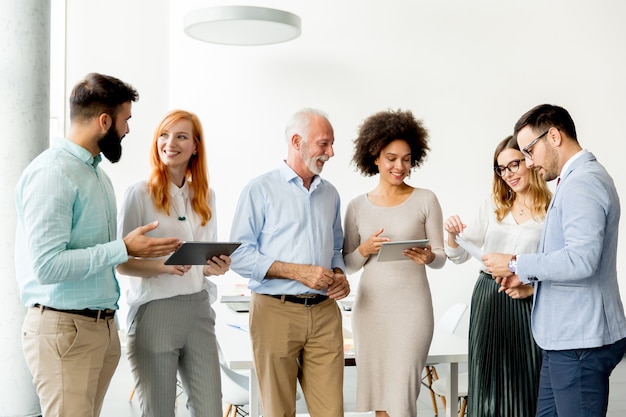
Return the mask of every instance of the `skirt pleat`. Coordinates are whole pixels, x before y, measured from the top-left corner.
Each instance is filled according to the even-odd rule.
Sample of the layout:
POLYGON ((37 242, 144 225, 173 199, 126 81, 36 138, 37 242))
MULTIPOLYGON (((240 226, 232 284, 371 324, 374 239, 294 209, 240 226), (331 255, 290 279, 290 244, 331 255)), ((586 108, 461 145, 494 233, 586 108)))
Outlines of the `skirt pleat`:
POLYGON ((469 339, 469 368, 468 417, 530 417, 535 416, 539 376, 541 365, 541 352, 535 343, 532 334, 530 321, 532 306, 532 297, 521 299, 513 299, 504 293, 497 292, 499 287, 489 274, 481 273, 474 289, 471 304, 469 339))

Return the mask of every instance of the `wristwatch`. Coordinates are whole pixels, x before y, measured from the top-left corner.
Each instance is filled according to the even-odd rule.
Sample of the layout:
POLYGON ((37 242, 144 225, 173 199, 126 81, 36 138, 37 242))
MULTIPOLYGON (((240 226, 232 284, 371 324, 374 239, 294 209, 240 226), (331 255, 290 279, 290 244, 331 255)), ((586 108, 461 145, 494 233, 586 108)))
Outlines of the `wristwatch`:
POLYGON ((516 274, 517 270, 517 259, 516 255, 513 255, 508 264, 508 269, 514 274, 516 274))

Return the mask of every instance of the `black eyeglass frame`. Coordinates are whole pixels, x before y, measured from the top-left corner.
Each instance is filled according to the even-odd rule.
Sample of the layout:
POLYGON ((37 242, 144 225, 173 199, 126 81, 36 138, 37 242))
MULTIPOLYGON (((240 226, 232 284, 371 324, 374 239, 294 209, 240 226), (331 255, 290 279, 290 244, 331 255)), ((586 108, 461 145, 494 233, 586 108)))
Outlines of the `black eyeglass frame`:
POLYGON ((544 132, 544 133, 540 135, 528 144, 527 146, 520 150, 521 152, 525 157, 526 158, 533 159, 531 151, 532 149, 540 139, 549 133, 549 129, 544 132))
POLYGON ((525 159, 526 158, 521 158, 523 159, 518 159, 512 160, 505 166, 499 166, 499 165, 494 167, 494 172, 499 176, 503 178, 506 174, 507 169, 511 174, 516 173, 518 172, 521 164, 525 159))

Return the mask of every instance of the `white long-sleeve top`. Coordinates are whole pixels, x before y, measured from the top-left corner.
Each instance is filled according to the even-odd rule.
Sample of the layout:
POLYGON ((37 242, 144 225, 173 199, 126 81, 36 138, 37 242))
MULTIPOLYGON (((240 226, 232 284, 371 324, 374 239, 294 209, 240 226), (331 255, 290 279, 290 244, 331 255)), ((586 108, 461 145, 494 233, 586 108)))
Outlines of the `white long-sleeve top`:
MULTIPOLYGON (((136 228, 158 220, 160 226, 146 234, 153 237, 177 237, 182 241, 217 241, 217 227, 214 190, 210 190, 210 205, 212 213, 211 219, 205 226, 201 226, 201 219, 191 208, 191 191, 186 183, 180 188, 170 182, 169 192, 172 197, 172 208, 169 216, 157 210, 148 192, 146 180, 131 185, 125 192, 118 214, 118 236, 124 236, 136 228), (186 217, 183 222, 178 217, 186 217)), ((121 279, 129 280, 129 290, 127 296, 127 301, 130 307, 129 322, 133 317, 137 307, 152 300, 168 298, 179 295, 193 294, 205 289, 209 292, 211 304, 217 297, 217 286, 203 275, 203 266, 193 266, 184 276, 168 274, 162 274, 147 278, 122 275, 121 279)))
MULTIPOLYGON (((516 254, 537 252, 538 247, 544 223, 543 219, 531 219, 523 223, 518 224, 510 211, 499 223, 495 214, 495 205, 491 196, 484 201, 474 219, 469 223, 465 222, 468 226, 459 236, 463 239, 472 243, 478 247, 485 253, 505 253, 516 254)), ((460 264, 466 262, 471 256, 463 247, 453 248, 449 247, 446 238, 445 243, 445 251, 448 257, 453 263, 460 264)), ((486 268, 481 263, 481 269, 487 273, 486 268)))

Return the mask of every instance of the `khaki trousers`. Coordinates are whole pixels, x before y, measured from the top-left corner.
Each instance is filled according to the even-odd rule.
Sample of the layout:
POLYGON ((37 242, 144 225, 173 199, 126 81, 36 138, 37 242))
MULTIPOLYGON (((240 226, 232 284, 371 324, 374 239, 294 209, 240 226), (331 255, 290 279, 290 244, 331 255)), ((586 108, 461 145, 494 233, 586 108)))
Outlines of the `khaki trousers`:
POLYGON ((26 362, 33 376, 33 381, 40 401, 43 417, 99 417, 105 395, 120 358, 120 344, 115 319, 98 319, 33 307, 28 311, 23 324, 22 341, 26 362))
POLYGON ((344 360, 342 324, 341 313, 335 301, 330 299, 310 307, 260 294, 253 294, 250 310, 250 328, 256 373, 258 377, 263 417, 294 417, 296 412, 296 381, 300 381, 309 413, 313 417, 343 417, 343 382, 344 360))

